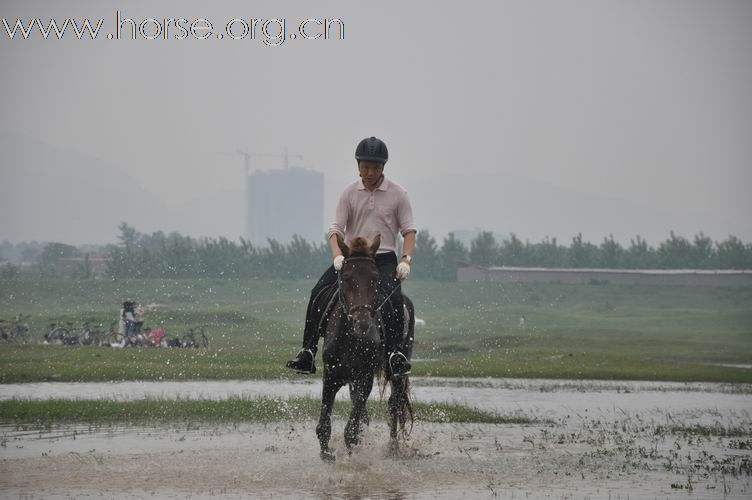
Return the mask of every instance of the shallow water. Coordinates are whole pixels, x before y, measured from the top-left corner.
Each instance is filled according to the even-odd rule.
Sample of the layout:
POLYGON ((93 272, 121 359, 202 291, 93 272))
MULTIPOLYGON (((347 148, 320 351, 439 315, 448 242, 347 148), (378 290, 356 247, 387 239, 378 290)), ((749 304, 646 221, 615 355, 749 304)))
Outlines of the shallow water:
MULTIPOLYGON (((660 458, 635 458, 619 451, 616 434, 597 445, 587 442, 557 443, 557 439, 544 439, 551 427, 531 426, 462 424, 419 424, 396 458, 386 455, 387 428, 383 423, 375 423, 364 432, 363 444, 347 455, 341 438, 344 421, 335 421, 332 443, 338 457, 334 465, 319 461, 313 422, 292 426, 284 423, 230 426, 152 427, 148 428, 64 426, 52 431, 28 432, 8 427, 0 428, 4 447, 0 464, 0 493, 3 497, 42 498, 91 498, 95 497, 136 498, 417 498, 688 498, 687 491, 672 489, 670 485, 693 483, 691 498, 721 498, 725 483, 728 498, 747 498, 752 489, 749 475, 724 474, 718 471, 694 472, 691 461, 680 459, 670 471, 661 465, 674 446, 671 439, 658 444, 660 458)), ((727 441, 709 440, 701 445, 682 443, 682 453, 697 454, 701 449, 719 456, 740 452, 727 450, 727 441)), ((630 435, 637 445, 651 446, 647 436, 630 435)))
MULTIPOLYGON (((388 430, 383 422, 374 422, 365 432, 362 445, 350 456, 345 452, 342 435, 345 422, 335 419, 331 445, 338 450, 335 465, 320 462, 314 422, 223 425, 200 423, 146 427, 67 425, 45 430, 0 425, 0 496, 23 498, 349 498, 724 498, 749 498, 752 433, 752 399, 748 385, 498 379, 454 379, 416 378, 412 383, 416 401, 449 401, 538 419, 544 423, 532 425, 443 424, 418 422, 396 458, 387 455, 388 430), (709 424, 747 432, 743 437, 700 436, 656 432, 657 426, 687 426, 709 424)), ((227 381, 12 384, 0 386, 0 398, 140 399, 145 397, 196 398, 320 396, 320 378, 297 381, 227 381)))

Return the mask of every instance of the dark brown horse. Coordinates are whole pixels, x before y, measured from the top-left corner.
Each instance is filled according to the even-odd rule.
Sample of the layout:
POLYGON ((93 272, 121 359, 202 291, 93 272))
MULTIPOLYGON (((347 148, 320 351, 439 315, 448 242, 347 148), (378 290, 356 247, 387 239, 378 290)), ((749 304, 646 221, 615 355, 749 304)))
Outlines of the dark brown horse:
MULTIPOLYGON (((409 397, 409 382, 407 377, 392 377, 385 365, 385 353, 383 337, 385 333, 381 311, 390 305, 388 298, 389 294, 379 293, 379 273, 374 257, 380 245, 380 236, 376 237, 370 245, 364 238, 356 238, 346 245, 340 236, 336 239, 345 258, 338 280, 339 289, 327 324, 323 347, 324 374, 321 413, 316 430, 321 450, 321 458, 326 461, 334 461, 334 453, 329 447, 331 432, 331 414, 337 392, 344 386, 349 384, 352 409, 345 430, 345 442, 348 450, 358 444, 362 424, 368 421, 366 403, 373 386, 374 378, 380 373, 384 373, 385 382, 390 382, 391 392, 388 405, 390 414, 390 451, 395 452, 398 448, 398 431, 405 433, 405 423, 412 420, 412 409, 409 397)), ((402 341, 402 348, 407 357, 411 357, 414 334, 414 306, 408 298, 403 297, 408 316, 405 321, 406 331, 402 341)), ((397 311, 399 315, 406 311, 397 311)))

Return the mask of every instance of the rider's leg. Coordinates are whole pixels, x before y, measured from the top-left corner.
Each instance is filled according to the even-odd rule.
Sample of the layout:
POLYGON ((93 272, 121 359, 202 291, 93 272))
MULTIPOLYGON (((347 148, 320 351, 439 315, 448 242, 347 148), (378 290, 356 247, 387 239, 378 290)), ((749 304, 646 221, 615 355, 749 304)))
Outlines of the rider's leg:
POLYGON ((325 272, 314 287, 311 292, 307 309, 304 330, 303 348, 298 353, 295 358, 287 362, 286 367, 305 373, 315 373, 315 367, 314 360, 317 349, 319 337, 319 331, 318 326, 326 305, 315 300, 324 289, 336 283, 337 279, 336 271, 331 265, 325 272))
POLYGON ((402 348, 402 339, 404 331, 404 323, 403 300, 400 281, 396 276, 397 259, 394 253, 378 254, 376 259, 380 277, 380 296, 378 306, 384 303, 381 312, 384 323, 385 348, 390 368, 395 376, 407 375, 410 371, 410 364, 402 348))
POLYGON ((324 289, 336 283, 337 279, 337 273, 331 265, 324 273, 312 290, 307 309, 305 322, 303 348, 312 350, 315 355, 319 337, 319 331, 318 327, 327 304, 315 300, 324 289))

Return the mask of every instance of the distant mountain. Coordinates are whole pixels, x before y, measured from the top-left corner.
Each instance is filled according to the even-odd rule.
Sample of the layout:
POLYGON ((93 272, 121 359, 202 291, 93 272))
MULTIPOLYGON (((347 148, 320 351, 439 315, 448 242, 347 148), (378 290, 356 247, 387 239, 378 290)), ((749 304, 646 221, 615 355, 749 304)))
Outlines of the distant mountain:
POLYGON ((55 147, 20 134, 2 133, 0 140, 0 240, 20 241, 24 240, 57 241, 74 244, 85 243, 107 243, 116 241, 117 227, 123 220, 143 232, 159 229, 168 231, 175 226, 175 215, 156 196, 143 188, 140 182, 102 160, 79 152, 55 147))

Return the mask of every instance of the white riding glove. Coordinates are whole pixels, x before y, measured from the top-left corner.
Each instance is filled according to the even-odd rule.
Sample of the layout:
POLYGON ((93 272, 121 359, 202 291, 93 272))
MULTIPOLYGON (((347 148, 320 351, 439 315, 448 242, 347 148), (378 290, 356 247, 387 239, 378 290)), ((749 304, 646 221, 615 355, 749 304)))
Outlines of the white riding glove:
POLYGON ((410 266, 408 263, 404 262, 400 262, 397 267, 396 270, 398 279, 402 281, 408 278, 408 277, 410 273, 410 266))
POLYGON ((333 266, 335 270, 336 271, 340 271, 342 268, 343 263, 345 259, 343 255, 337 255, 333 260, 333 266))

